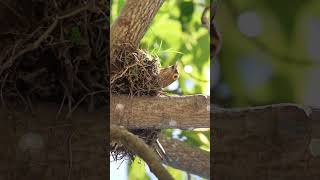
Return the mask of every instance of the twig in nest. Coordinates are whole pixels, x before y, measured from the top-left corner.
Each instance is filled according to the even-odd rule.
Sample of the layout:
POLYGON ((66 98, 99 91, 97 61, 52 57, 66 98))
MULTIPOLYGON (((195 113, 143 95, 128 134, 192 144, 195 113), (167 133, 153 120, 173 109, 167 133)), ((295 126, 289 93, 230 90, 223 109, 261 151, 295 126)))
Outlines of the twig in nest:
POLYGON ((129 69, 137 65, 139 63, 135 63, 131 65, 126 67, 125 70, 120 73, 116 74, 111 80, 111 84, 112 83, 116 80, 122 77, 127 71, 129 69))
POLYGON ((60 115, 65 101, 66 97, 65 92, 62 100, 62 101, 60 105, 60 107, 57 114, 56 113, 56 118, 57 120, 60 115))
POLYGON ((151 171, 161 180, 173 180, 172 176, 168 173, 168 172, 162 165, 159 160, 160 159, 157 159, 155 154, 150 147, 148 147, 143 140, 139 138, 135 135, 131 133, 124 128, 115 126, 111 126, 110 130, 111 138, 112 139, 118 141, 119 141, 129 148, 135 151, 137 155, 141 157, 149 166, 151 171))
POLYGON ((88 10, 91 6, 92 8, 92 3, 89 3, 85 5, 74 9, 70 12, 69 11, 65 13, 62 15, 56 17, 54 21, 49 27, 34 43, 30 44, 24 49, 23 49, 16 54, 15 56, 11 57, 8 61, 3 64, 1 69, 0 70, 0 77, 4 70, 10 67, 11 67, 14 62, 14 60, 28 52, 29 52, 38 48, 43 40, 45 40, 52 32, 56 27, 60 19, 61 20, 71 17, 83 11, 88 10))
POLYGON ((79 13, 83 11, 87 10, 93 6, 94 1, 92 1, 90 2, 83 6, 83 5, 79 7, 77 7, 73 9, 67 11, 63 13, 61 14, 63 15, 58 16, 57 19, 60 20, 68 18, 78 14, 79 13))
POLYGON ((76 104, 75 106, 74 104, 74 108, 73 106, 70 111, 67 115, 66 117, 67 119, 71 117, 72 114, 83 101, 84 100, 89 96, 90 96, 100 93, 107 93, 107 91, 105 90, 100 90, 102 91, 98 91, 90 93, 89 93, 83 96, 76 104))
POLYGON ((0 77, 2 73, 5 69, 11 67, 14 62, 14 60, 28 52, 34 50, 39 47, 42 41, 47 38, 49 34, 53 31, 56 26, 58 22, 58 19, 55 19, 53 23, 35 42, 27 46, 28 47, 18 52, 15 56, 11 57, 8 61, 4 63, 0 71, 0 77))
POLYGON ((26 18, 16 11, 15 8, 13 8, 3 0, 0 0, 1 5, 2 4, 11 11, 14 15, 20 19, 20 22, 24 23, 24 25, 29 25, 25 22, 28 22, 26 18))

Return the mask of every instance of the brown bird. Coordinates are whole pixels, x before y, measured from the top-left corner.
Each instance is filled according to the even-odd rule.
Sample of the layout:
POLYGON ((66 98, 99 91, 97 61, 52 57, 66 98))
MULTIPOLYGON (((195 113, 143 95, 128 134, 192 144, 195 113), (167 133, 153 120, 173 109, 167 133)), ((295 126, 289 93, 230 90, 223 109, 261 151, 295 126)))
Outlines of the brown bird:
MULTIPOLYGON (((168 86, 179 78, 178 64, 176 62, 176 64, 165 68, 161 68, 160 71, 160 84, 162 88, 164 88, 168 86)), ((170 162, 171 161, 169 157, 167 156, 165 151, 158 139, 157 139, 154 145, 155 150, 161 159, 166 162, 170 162)))
POLYGON ((160 69, 160 84, 162 88, 164 88, 168 86, 179 78, 178 66, 177 62, 175 65, 169 66, 170 67, 160 69))

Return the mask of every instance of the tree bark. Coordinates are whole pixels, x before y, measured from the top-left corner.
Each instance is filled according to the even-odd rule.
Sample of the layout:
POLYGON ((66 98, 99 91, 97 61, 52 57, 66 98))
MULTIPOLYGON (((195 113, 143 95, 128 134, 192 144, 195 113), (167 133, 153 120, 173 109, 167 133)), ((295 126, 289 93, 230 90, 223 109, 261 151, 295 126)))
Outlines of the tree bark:
POLYGON ((0 179, 22 179, 26 180, 31 179, 45 179, 49 180, 54 179, 107 179, 107 160, 108 154, 106 150, 107 139, 106 134, 107 129, 106 112, 105 108, 99 110, 91 113, 82 108, 75 110, 71 118, 65 119, 68 109, 62 109, 62 116, 56 119, 57 108, 57 104, 40 104, 33 107, 33 114, 22 110, 13 112, 9 112, 0 107, 0 118, 1 122, 0 137, 0 179))
POLYGON ((124 126, 131 129, 139 128, 140 129, 155 128, 159 129, 168 128, 190 129, 197 128, 206 128, 210 127, 210 98, 202 95, 196 95, 192 96, 177 96, 155 97, 138 97, 116 96, 111 96, 110 107, 110 116, 111 124, 124 126))
POLYGON ((234 109, 225 109, 213 108, 214 118, 212 124, 212 130, 213 134, 212 139, 213 146, 211 160, 213 168, 211 175, 214 179, 224 179, 253 180, 258 178, 263 180, 276 179, 318 179, 320 176, 319 168, 320 162, 319 158, 320 154, 319 148, 320 142, 320 108, 315 107, 301 106, 293 104, 278 104, 265 106, 234 109))
POLYGON ((167 138, 168 137, 161 136, 159 140, 166 152, 166 154, 171 161, 167 162, 163 162, 166 164, 173 167, 199 176, 204 177, 209 179, 210 177, 210 153, 206 151, 202 150, 198 148, 192 147, 180 141, 167 138))
POLYGON ((216 108, 212 106, 211 114, 214 118, 213 119, 212 128, 222 128, 226 129, 228 128, 242 130, 248 130, 248 128, 256 128, 257 131, 267 128, 266 123, 270 125, 270 121, 279 121, 284 120, 293 122, 294 119, 298 119, 306 121, 309 120, 314 120, 314 122, 320 119, 320 108, 300 105, 287 103, 277 104, 263 106, 242 108, 227 109, 221 108, 216 108))
POLYGON ((140 41, 144 35, 150 25, 152 20, 158 11, 162 4, 163 4, 164 0, 127 0, 120 14, 120 15, 112 25, 111 28, 110 37, 111 43, 110 41, 111 47, 111 59, 110 64, 114 64, 116 47, 122 44, 131 44, 134 48, 138 48, 140 41))

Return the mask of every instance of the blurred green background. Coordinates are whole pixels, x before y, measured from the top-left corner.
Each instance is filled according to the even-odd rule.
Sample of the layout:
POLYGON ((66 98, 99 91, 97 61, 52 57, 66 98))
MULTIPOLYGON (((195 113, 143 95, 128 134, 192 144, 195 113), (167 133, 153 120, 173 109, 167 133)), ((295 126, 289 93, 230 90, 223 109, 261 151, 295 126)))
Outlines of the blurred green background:
MULTIPOLYGON (((179 65, 180 78, 165 89, 168 94, 190 95, 191 94, 210 94, 210 68, 209 31, 201 24, 201 18, 204 8, 210 4, 209 0, 166 0, 153 21, 151 26, 142 40, 139 48, 146 50, 151 54, 160 57, 162 67, 166 67, 175 64, 177 61, 179 65)), ((111 163, 111 179, 115 179, 119 180, 126 179, 137 179, 141 180, 148 179, 155 179, 154 175, 149 172, 147 165, 140 159, 138 159, 128 165, 127 161, 123 162, 115 162, 111 163)), ((210 133, 209 129, 201 129, 195 131, 189 130, 169 129, 162 132, 168 136, 183 141, 189 144, 203 149, 210 152, 210 133)), ((112 0, 111 23, 117 18, 126 0, 112 0)), ((182 171, 168 167, 169 172, 173 175, 175 179, 188 179, 188 174, 182 171)), ((203 179, 197 176, 189 175, 193 179, 203 179)), ((209 13, 205 16, 209 17, 209 13)))
POLYGON ((320 57, 320 1, 312 0, 283 0, 279 1, 275 0, 262 0, 258 1, 252 0, 222 0, 217 2, 219 5, 216 22, 220 30, 222 37, 222 50, 218 57, 218 60, 211 64, 212 80, 211 84, 214 98, 214 103, 224 107, 240 107, 262 105, 277 103, 297 103, 301 104, 319 106, 320 102, 319 94, 320 90, 320 73, 319 69, 320 57))

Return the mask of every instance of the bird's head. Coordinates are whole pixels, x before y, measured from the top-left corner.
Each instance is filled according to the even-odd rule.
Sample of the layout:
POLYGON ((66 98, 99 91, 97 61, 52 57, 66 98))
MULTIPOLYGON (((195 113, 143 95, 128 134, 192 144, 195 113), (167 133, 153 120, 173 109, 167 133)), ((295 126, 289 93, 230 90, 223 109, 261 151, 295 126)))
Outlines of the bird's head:
POLYGON ((165 68, 160 69, 160 83, 162 88, 166 87, 168 86, 179 78, 178 63, 175 63, 175 64, 165 68))

